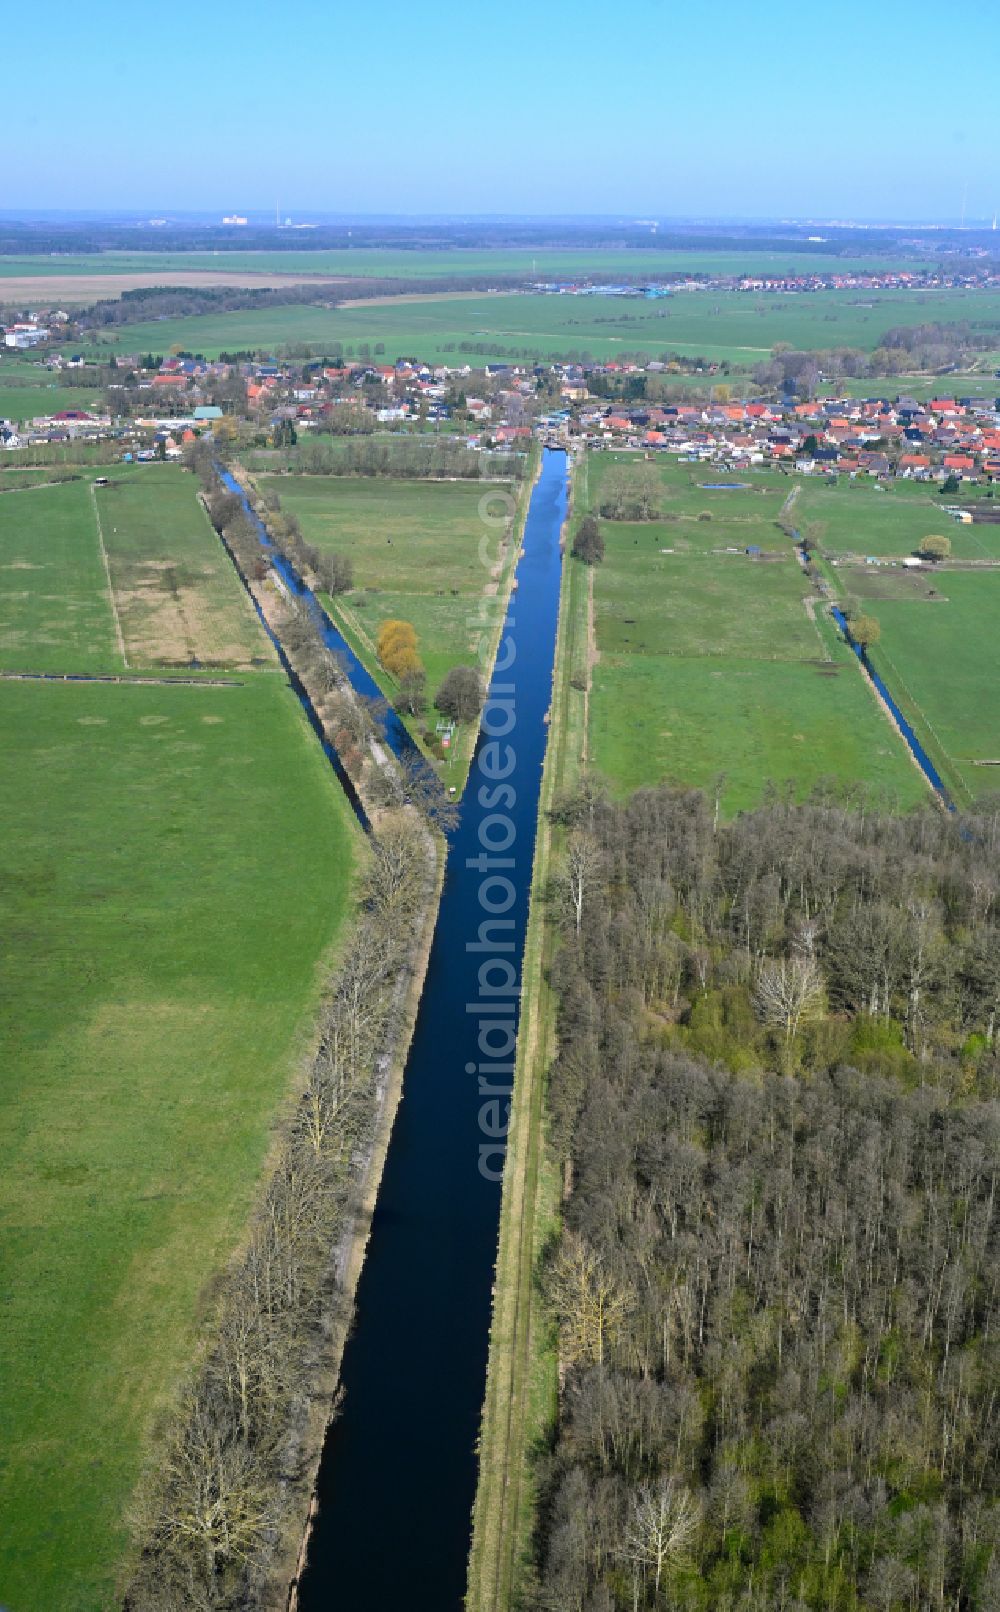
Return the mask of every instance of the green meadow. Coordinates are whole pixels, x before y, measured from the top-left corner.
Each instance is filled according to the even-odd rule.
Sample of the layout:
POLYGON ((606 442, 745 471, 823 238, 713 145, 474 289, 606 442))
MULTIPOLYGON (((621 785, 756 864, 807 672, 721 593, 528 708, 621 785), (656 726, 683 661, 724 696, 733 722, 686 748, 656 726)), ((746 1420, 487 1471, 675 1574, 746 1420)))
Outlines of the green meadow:
POLYGON ((682 292, 658 301, 526 294, 427 297, 419 300, 368 302, 336 309, 296 306, 147 322, 108 332, 92 350, 166 351, 173 346, 211 356, 222 350, 272 348, 303 343, 328 352, 336 341, 356 354, 358 346, 383 344, 388 361, 404 354, 438 362, 462 360, 462 342, 488 353, 491 346, 520 357, 556 355, 601 358, 636 352, 671 352, 749 367, 769 354, 776 341, 786 341, 799 348, 850 346, 872 351, 890 326, 963 321, 995 338, 993 345, 1000 348, 1000 291, 962 291, 918 292, 888 291, 758 295, 735 292, 682 292))
MULTIPOLYGON (((418 634, 418 652, 427 670, 431 695, 452 665, 477 662, 480 636, 479 611, 485 606, 492 621, 503 578, 493 572, 497 561, 497 531, 484 523, 480 508, 485 494, 509 495, 509 487, 494 483, 307 476, 259 476, 260 490, 279 494, 283 508, 298 515, 306 541, 350 557, 354 567, 353 591, 337 600, 333 610, 386 689, 392 692, 392 679, 372 661, 372 647, 381 621, 399 616, 412 622, 418 634), (484 553, 479 552, 482 537, 488 538, 484 553)), ((490 513, 502 513, 503 504, 491 502, 490 513)))
POLYGON ((656 247, 628 249, 524 248, 305 249, 293 247, 271 251, 112 252, 9 256, 0 259, 0 277, 135 274, 149 273, 152 283, 169 283, 170 271, 215 272, 224 284, 226 270, 245 273, 417 279, 452 276, 494 274, 557 280, 586 276, 652 276, 668 273, 788 273, 864 271, 906 266, 908 260, 859 255, 842 257, 832 254, 754 250, 751 244, 746 250, 666 250, 656 247))
MULTIPOLYGON (((273 652, 198 501, 196 480, 176 466, 111 467, 107 488, 93 488, 94 471, 81 471, 73 481, 9 491, 0 498, 0 669, 93 672, 190 665, 233 668, 275 664, 273 652)), ((13 479, 27 472, 5 472, 13 479)))
POLYGON ((792 661, 759 661, 747 657, 603 656, 594 673, 591 697, 590 744, 595 766, 622 793, 663 780, 711 791, 720 779, 726 812, 752 808, 768 784, 790 789, 798 799, 820 784, 882 800, 890 809, 905 808, 926 797, 927 792, 855 668, 840 656, 830 667, 792 661))
POLYGON ((100 393, 82 388, 65 388, 54 385, 10 384, 8 377, 0 376, 0 418, 20 423, 68 409, 91 410, 100 400, 100 393))
POLYGON ((88 481, 81 479, 59 485, 43 485, 0 495, 0 669, 78 672, 122 671, 106 577, 100 551, 95 510, 88 481))
POLYGON ((967 491, 953 497, 942 497, 938 485, 898 480, 884 488, 866 478, 851 482, 841 478, 835 483, 801 478, 792 518, 802 533, 829 556, 841 558, 846 555, 905 558, 913 555, 924 537, 935 534, 948 536, 955 559, 1000 560, 1000 524, 977 523, 970 525, 958 523, 942 508, 942 504, 968 501, 967 491))
POLYGON ((177 466, 144 465, 126 473, 112 472, 108 486, 94 490, 112 586, 130 667, 199 663, 207 667, 246 668, 253 664, 274 664, 274 653, 260 630, 254 609, 235 576, 232 565, 199 502, 197 481, 177 466))
POLYGON ((1000 790, 1000 704, 995 693, 1000 685, 1000 638, 995 627, 1000 609, 1000 571, 958 571, 945 568, 914 588, 901 579, 895 588, 878 593, 878 572, 871 579, 855 570, 834 572, 842 596, 876 617, 882 633, 871 657, 901 708, 915 728, 958 804, 965 804, 975 796, 1000 790), (868 584, 868 591, 858 595, 857 583, 868 584))
POLYGON ((0 873, 0 1125, 6 1144, 0 1191, 0 1265, 4 1342, 0 1397, 0 1600, 14 1612, 94 1612, 112 1605, 128 1544, 128 1504, 162 1415, 190 1367, 219 1272, 239 1244, 280 1116, 294 1088, 324 978, 351 908, 361 832, 242 594, 194 498, 194 480, 171 467, 144 467, 104 496, 114 507, 118 595, 133 652, 144 643, 148 674, 171 657, 140 611, 134 632, 125 599, 150 554, 206 596, 195 647, 238 643, 243 662, 271 669, 235 671, 228 686, 130 682, 119 655, 89 480, 0 495, 1 671, 30 666, 123 674, 120 684, 0 680, 0 804, 4 825, 0 873))
MULTIPOLYGON (((589 751, 592 764, 622 792, 663 779, 710 789, 720 779, 727 812, 750 807, 770 784, 789 789, 798 799, 826 781, 906 808, 927 793, 901 742, 882 715, 853 658, 820 610, 806 604, 809 586, 776 519, 791 489, 786 477, 748 474, 749 490, 712 492, 697 485, 714 478, 704 469, 658 461, 664 519, 654 523, 600 520, 606 546, 604 562, 594 569, 595 653, 589 708, 589 751), (759 545, 765 557, 748 558, 746 547, 759 545)), ((577 474, 575 516, 599 507, 602 483, 616 456, 591 456, 577 474)), ((640 461, 623 455, 618 461, 638 469, 640 461)))

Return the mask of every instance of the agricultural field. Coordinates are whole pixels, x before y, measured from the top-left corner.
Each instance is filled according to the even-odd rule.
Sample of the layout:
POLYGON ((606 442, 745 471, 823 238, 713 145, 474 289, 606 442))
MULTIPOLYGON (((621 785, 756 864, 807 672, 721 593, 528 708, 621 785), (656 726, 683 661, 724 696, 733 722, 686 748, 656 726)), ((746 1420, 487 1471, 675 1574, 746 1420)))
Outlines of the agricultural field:
POLYGON ((118 252, 6 256, 0 259, 0 279, 111 276, 148 279, 148 283, 177 283, 171 276, 181 273, 210 273, 223 285, 227 274, 251 275, 421 279, 493 273, 554 280, 586 276, 652 276, 668 273, 758 273, 847 272, 913 266, 905 257, 891 258, 760 250, 749 244, 746 250, 707 250, 532 248, 370 248, 260 251, 118 252))
POLYGON ((0 669, 103 673, 171 666, 243 668, 276 664, 273 652, 197 499, 196 480, 175 466, 113 466, 106 489, 93 486, 95 471, 80 471, 75 480, 0 493, 0 669))
POLYGON ((803 348, 850 346, 872 351, 891 326, 963 321, 996 337, 994 346, 1000 349, 1000 292, 972 291, 914 292, 831 293, 760 295, 714 292, 684 292, 653 302, 516 294, 426 297, 418 300, 363 302, 335 309, 297 306, 154 321, 106 332, 91 350, 98 353, 115 349, 167 351, 173 346, 211 356, 225 349, 268 349, 288 344, 306 344, 327 352, 338 341, 349 355, 361 345, 384 344, 387 360, 404 354, 435 362, 457 354, 501 348, 509 356, 568 356, 606 358, 633 352, 671 352, 749 367, 768 355, 778 340, 803 348))
POLYGON ((127 1507, 159 1417, 183 1378, 220 1269, 240 1239, 274 1133, 307 1044, 323 977, 349 910, 361 843, 353 815, 195 498, 196 482, 173 466, 114 470, 112 487, 95 490, 90 471, 63 485, 0 493, 0 673, 1 746, 18 764, 1 769, 0 804, 5 828, 0 885, 3 932, 17 941, 0 951, 0 1124, 7 1146, 0 1192, 0 1285, 4 1306, 4 1368, 0 1384, 0 1594, 9 1607, 93 1612, 112 1603, 127 1541, 127 1507), (179 636, 204 663, 224 655, 230 675, 170 682, 179 636), (120 683, 17 680, 17 671, 27 668, 120 675, 120 683), (110 529, 110 590, 98 533, 97 515, 110 529))
POLYGON ((816 394, 822 397, 847 397, 864 399, 882 397, 893 399, 903 394, 918 401, 928 401, 945 395, 994 401, 1000 394, 1000 381, 994 372, 995 360, 985 361, 982 370, 952 373, 944 377, 919 374, 872 378, 843 377, 834 382, 821 383, 816 394))
MULTIPOLYGON (((355 583, 350 593, 326 603, 353 646, 391 696, 395 684, 375 658, 375 638, 381 621, 397 617, 410 621, 418 634, 418 653, 426 669, 431 699, 448 670, 458 663, 477 664, 483 657, 482 633, 495 625, 514 548, 509 544, 501 563, 498 558, 496 528, 485 525, 479 508, 486 493, 510 494, 509 484, 312 476, 257 476, 260 492, 278 494, 283 509, 298 516, 306 541, 352 558, 355 583), (479 543, 485 535, 490 566, 485 566, 479 543)), ((493 515, 503 512, 501 503, 491 503, 493 515)))
MULTIPOLYGON (((594 573, 594 663, 589 704, 589 751, 592 764, 623 792, 665 778, 711 790, 719 779, 726 811, 740 810, 759 800, 767 783, 790 788, 799 799, 824 780, 878 794, 894 805, 907 806, 925 797, 925 787, 830 622, 816 609, 788 539, 775 523, 789 493, 787 478, 749 473, 747 490, 712 491, 698 484, 711 479, 704 468, 659 463, 664 519, 653 523, 600 520, 607 554, 594 573), (760 546, 761 559, 747 557, 747 546, 760 546)), ((604 478, 628 456, 591 456, 577 482, 576 516, 600 507, 604 478)))

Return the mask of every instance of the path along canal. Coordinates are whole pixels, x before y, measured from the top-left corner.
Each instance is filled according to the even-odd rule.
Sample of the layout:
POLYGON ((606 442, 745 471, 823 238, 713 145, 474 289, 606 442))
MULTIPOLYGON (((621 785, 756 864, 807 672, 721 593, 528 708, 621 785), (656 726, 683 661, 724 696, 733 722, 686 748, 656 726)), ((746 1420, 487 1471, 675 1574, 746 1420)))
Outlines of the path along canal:
MULTIPOLYGON (((298 1591, 300 1612, 366 1607, 375 1612, 459 1612, 463 1601, 476 1473, 475 1446, 485 1385, 492 1284, 497 1246, 503 1138, 512 1078, 522 958, 551 691, 561 572, 560 534, 566 511, 567 461, 562 451, 546 450, 525 523, 523 549, 458 826, 451 832, 445 883, 431 955, 357 1296, 356 1322, 342 1361, 343 1406, 328 1435, 319 1473, 317 1514, 298 1591)), ((327 642, 345 657, 352 683, 363 694, 379 692, 328 620, 327 642)), ((386 739, 395 751, 412 741, 391 712, 386 739)), ((272 556, 287 585, 307 594, 298 578, 272 556)))

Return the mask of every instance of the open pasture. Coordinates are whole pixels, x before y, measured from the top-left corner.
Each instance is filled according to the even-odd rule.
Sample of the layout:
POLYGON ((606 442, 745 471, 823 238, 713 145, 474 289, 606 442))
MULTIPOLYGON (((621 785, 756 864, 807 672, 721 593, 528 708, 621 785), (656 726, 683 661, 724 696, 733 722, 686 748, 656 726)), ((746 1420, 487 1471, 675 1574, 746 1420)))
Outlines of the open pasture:
MULTIPOLYGON (((673 491, 677 521, 652 523, 601 520, 606 556, 594 572, 595 662, 589 708, 590 755, 594 764, 621 791, 666 779, 706 788, 721 776, 724 808, 731 812, 754 804, 769 783, 789 788, 798 799, 826 779, 847 790, 875 790, 902 807, 926 796, 924 786, 861 676, 853 657, 826 622, 783 532, 774 524, 789 492, 786 478, 747 476, 755 491, 712 493, 696 484, 714 479, 705 467, 666 466, 660 470, 665 496, 673 491), (686 529, 681 509, 693 510, 693 529, 712 532, 711 544, 661 555, 659 537, 686 529), (743 552, 749 543, 780 557, 752 559, 743 552), (696 519, 703 501, 715 499, 710 523, 696 519)), ((576 516, 599 505, 602 479, 610 473, 610 457, 592 456, 578 472, 576 516)), ((644 462, 632 456, 635 473, 644 462)))
POLYGON ((881 626, 881 637, 871 656, 899 704, 922 737, 929 734, 928 748, 936 760, 943 760, 942 775, 960 799, 1000 789, 1000 764, 1000 738, 1000 637, 996 629, 1000 604, 1000 572, 948 572, 937 583, 946 598, 933 601, 901 598, 882 600, 871 607, 881 626))
POLYGON ((92 410, 100 400, 100 394, 89 389, 61 387, 54 384, 43 384, 12 382, 9 376, 0 376, 0 419, 7 419, 19 424, 66 409, 92 410))
POLYGON ((107 575, 102 561, 95 511, 89 483, 82 479, 59 485, 43 485, 0 495, 0 671, 37 670, 73 672, 117 672, 124 668, 118 647, 107 575))
POLYGON ((598 578, 596 618, 598 649, 645 654, 749 656, 761 659, 802 659, 822 653, 822 644, 802 602, 807 590, 800 568, 787 543, 785 555, 773 561, 749 559, 743 554, 644 555, 627 527, 623 536, 619 523, 606 523, 606 572, 598 578))
POLYGON ((111 473, 108 486, 95 489, 96 509, 107 554, 116 608, 129 667, 192 665, 245 669, 254 664, 275 665, 274 653, 226 554, 199 503, 195 478, 175 466, 144 465, 132 471, 111 473))
POLYGON ((3 748, 19 760, 1 771, 3 929, 14 942, 3 952, 0 1004, 0 1125, 6 1142, 0 1206, 4 1349, 0 1397, 0 1584, 6 1606, 90 1612, 115 1604, 115 1580, 127 1544, 127 1507, 160 1412, 185 1375, 218 1273, 241 1236, 278 1117, 296 1077, 327 957, 348 907, 359 837, 350 812, 284 679, 251 674, 243 687, 9 683, 0 685, 3 748))
POLYGON ((941 505, 965 500, 965 493, 943 498, 937 485, 899 480, 883 489, 865 477, 852 482, 839 479, 836 484, 802 478, 796 481, 799 491, 792 518, 803 535, 830 557, 849 555, 905 558, 914 554, 923 538, 933 534, 949 537, 956 560, 1000 560, 1000 525, 957 523, 941 505))
POLYGON ((196 481, 175 466, 113 467, 108 488, 94 487, 94 471, 79 471, 74 481, 46 485, 44 469, 34 472, 39 484, 0 495, 0 596, 4 604, 0 627, 0 670, 35 670, 76 673, 201 666, 239 669, 277 665, 273 650, 197 499, 196 481))
POLYGON ((621 794, 664 779, 711 792, 719 781, 727 814, 757 805, 767 784, 789 789, 798 800, 820 785, 882 798, 891 809, 904 809, 927 797, 927 790, 855 668, 841 657, 832 665, 725 657, 605 655, 595 669, 591 697, 590 742, 594 765, 621 794))
POLYGON ((637 352, 671 352, 749 367, 769 355, 776 341, 787 341, 800 348, 855 347, 873 351, 889 326, 964 321, 1000 340, 1000 291, 956 291, 836 293, 754 295, 732 291, 681 292, 660 301, 524 294, 429 298, 418 302, 367 302, 345 308, 287 307, 148 322, 105 333, 94 350, 119 349, 165 352, 173 345, 210 356, 222 350, 275 348, 293 342, 329 352, 336 342, 356 353, 359 344, 383 344, 388 361, 405 354, 431 361, 460 360, 463 342, 487 354, 492 346, 518 356, 568 356, 606 358, 637 352))
POLYGON ((361 248, 312 250, 290 247, 267 251, 228 250, 21 254, 0 258, 0 280, 43 280, 102 277, 128 279, 140 284, 178 284, 178 276, 209 274, 218 284, 238 283, 242 277, 281 276, 414 279, 492 274, 561 281, 579 277, 650 277, 666 273, 763 274, 864 271, 906 266, 906 259, 858 255, 756 249, 750 242, 745 249, 685 249, 515 248, 361 248))
MULTIPOLYGON (((497 564, 497 528, 484 523, 480 504, 491 491, 510 497, 510 487, 481 482, 441 482, 340 477, 264 476, 257 478, 261 491, 277 492, 283 508, 298 515, 306 541, 350 557, 354 567, 354 590, 337 601, 336 613, 367 662, 390 691, 393 683, 373 659, 373 642, 381 620, 398 617, 411 621, 419 635, 418 652, 427 670, 431 694, 453 664, 476 662, 480 606, 491 606, 483 621, 491 620, 503 582, 497 564), (484 538, 490 565, 484 565, 479 543, 484 538)), ((496 518, 505 504, 491 498, 488 511, 496 518)), ((509 544, 503 565, 512 558, 509 544)))

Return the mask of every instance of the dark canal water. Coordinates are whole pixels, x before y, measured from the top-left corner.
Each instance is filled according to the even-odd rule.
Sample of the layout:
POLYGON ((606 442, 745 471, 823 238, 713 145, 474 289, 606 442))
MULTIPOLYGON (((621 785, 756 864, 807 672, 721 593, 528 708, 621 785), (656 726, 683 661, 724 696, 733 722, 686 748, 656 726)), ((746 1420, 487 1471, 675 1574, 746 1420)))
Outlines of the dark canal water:
POLYGON ((445 885, 433 948, 359 1289, 356 1324, 344 1357, 344 1406, 328 1437, 319 1478, 320 1508, 299 1593, 302 1612, 331 1608, 385 1612, 459 1612, 463 1600, 476 1470, 474 1451, 483 1396, 500 1199, 498 1142, 482 1128, 496 1129, 507 1103, 493 1094, 510 1089, 508 1048, 516 1012, 551 686, 561 568, 559 538, 566 507, 566 457, 547 449, 528 512, 522 558, 459 824, 451 835, 445 885), (507 928, 486 930, 482 950, 467 950, 491 915, 483 901, 502 911, 507 928), (482 986, 498 992, 485 1010, 482 986), (504 1067, 482 1076, 484 1062, 504 1067), (494 1091, 480 1094, 481 1077, 494 1091))

